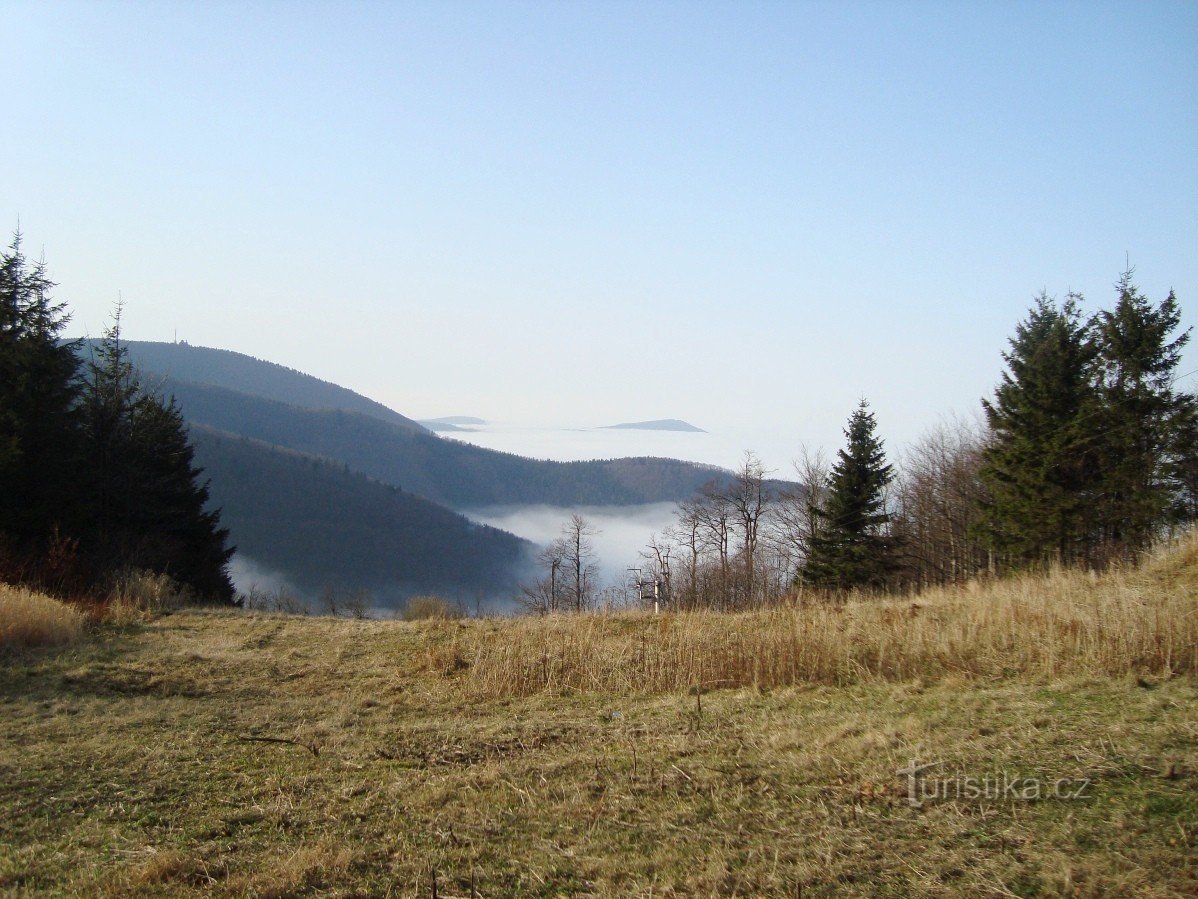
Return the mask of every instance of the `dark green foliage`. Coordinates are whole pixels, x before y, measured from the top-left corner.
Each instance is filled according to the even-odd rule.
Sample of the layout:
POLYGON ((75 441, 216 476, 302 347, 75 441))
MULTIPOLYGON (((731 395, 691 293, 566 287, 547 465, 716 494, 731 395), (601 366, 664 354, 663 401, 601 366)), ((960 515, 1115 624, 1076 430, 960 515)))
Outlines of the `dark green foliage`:
POLYGON ((1095 379, 1098 349, 1078 308, 1078 297, 1071 295, 1059 306, 1043 293, 1010 340, 1010 350, 1002 356, 1008 365, 992 401, 983 401, 992 436, 984 452, 981 476, 990 494, 983 511, 983 531, 990 545, 1019 565, 1051 558, 1067 563, 1091 559, 1096 549, 1093 520, 1101 488, 1101 450, 1098 439, 1101 410, 1095 379))
POLYGON ((1174 392, 1173 383, 1189 331, 1172 338, 1180 323, 1180 309, 1172 292, 1155 308, 1131 283, 1131 271, 1124 273, 1117 286, 1119 297, 1113 310, 1100 312, 1093 321, 1099 352, 1098 382, 1103 409, 1100 419, 1104 489, 1101 508, 1104 541, 1127 553, 1146 549, 1162 525, 1186 518, 1185 470, 1192 469, 1196 448, 1191 429, 1195 411, 1192 397, 1174 392))
POLYGON ((1175 514, 1183 523, 1198 520, 1198 396, 1192 393, 1183 393, 1180 397, 1180 410, 1175 422, 1177 446, 1179 450, 1169 464, 1170 474, 1178 492, 1175 514))
POLYGON ((82 408, 88 475, 88 516, 82 527, 86 546, 98 570, 144 569, 166 574, 204 596, 229 601, 234 592, 225 567, 234 551, 227 546, 228 531, 219 527, 219 514, 208 510, 208 489, 198 481, 202 471, 193 465, 193 453, 178 405, 145 390, 120 341, 119 310, 115 321, 88 361, 82 408))
POLYGON ((142 390, 119 339, 119 319, 84 366, 80 364, 75 345, 60 338, 68 318, 64 304, 50 301, 51 284, 41 263, 30 266, 22 254, 19 233, 0 259, 0 577, 66 593, 97 593, 124 571, 141 568, 168 575, 206 598, 229 600, 233 595, 225 566, 231 554, 215 513, 206 510, 207 492, 200 485, 178 407, 142 390))
POLYGON ((473 523, 460 515, 410 493, 350 471, 343 465, 194 425, 192 431, 198 459, 211 478, 212 501, 222 508, 222 520, 234 532, 240 551, 264 568, 285 573, 298 587, 313 595, 327 585, 369 589, 382 605, 393 605, 407 594, 435 591, 470 600, 477 596, 512 596, 529 544, 503 531, 473 523))
POLYGON ((41 263, 30 265, 23 255, 19 232, 0 260, 0 534, 5 534, 11 552, 33 556, 45 551, 55 530, 68 527, 77 495, 78 447, 75 406, 78 394, 76 347, 59 339, 69 318, 64 305, 50 300, 52 286, 41 263))
POLYGON ((167 400, 145 391, 121 341, 118 316, 88 361, 82 409, 88 467, 88 518, 81 524, 87 549, 98 570, 144 569, 166 574, 204 596, 231 601, 234 592, 225 567, 234 550, 227 548, 228 531, 220 528, 218 514, 207 510, 208 488, 201 484, 181 414, 173 399, 167 400))
POLYGON ((1059 305, 1042 295, 1017 330, 1004 357, 1008 367, 992 401, 983 401, 991 433, 980 474, 989 492, 980 535, 1006 565, 1018 566, 1049 561, 1097 565, 1144 550, 1167 528, 1195 517, 1195 439, 1198 423, 1193 397, 1173 390, 1176 371, 1188 333, 1175 336, 1181 313, 1172 293, 1156 307, 1141 295, 1127 272, 1120 278, 1116 306, 1083 321, 1076 295, 1059 305))
POLYGON ((893 478, 893 468, 886 461, 882 441, 876 434, 876 420, 863 399, 851 416, 846 430, 847 446, 838 452, 838 459, 829 476, 825 501, 816 511, 817 531, 811 538, 809 553, 800 573, 800 579, 804 584, 826 589, 881 589, 887 586, 896 568, 894 543, 887 531, 889 517, 886 507, 886 489, 893 478))

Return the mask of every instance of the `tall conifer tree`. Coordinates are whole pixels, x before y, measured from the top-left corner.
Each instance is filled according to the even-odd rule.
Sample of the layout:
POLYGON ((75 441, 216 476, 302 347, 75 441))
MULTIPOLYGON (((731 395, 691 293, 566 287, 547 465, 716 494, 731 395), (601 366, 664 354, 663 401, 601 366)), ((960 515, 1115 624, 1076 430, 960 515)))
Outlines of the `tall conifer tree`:
POLYGON ((230 600, 234 592, 226 568, 233 551, 227 545, 228 531, 219 527, 219 514, 205 509, 208 498, 207 486, 200 483, 183 419, 175 402, 155 395, 143 386, 120 338, 120 308, 89 363, 84 400, 84 418, 91 479, 90 490, 90 541, 100 568, 111 571, 138 567, 167 574, 205 597, 230 600))
POLYGON ((1099 381, 1103 409, 1100 419, 1104 486, 1099 509, 1105 538, 1115 551, 1135 553, 1147 547, 1163 526, 1186 517, 1184 472, 1192 467, 1196 448, 1187 427, 1194 414, 1192 397, 1174 391, 1176 370, 1189 337, 1188 330, 1174 337, 1182 316, 1173 292, 1154 307, 1131 281, 1132 271, 1127 271, 1116 285, 1119 295, 1114 310, 1098 312, 1093 324, 1098 347, 1099 381))
POLYGON ((1101 489, 1100 453, 1095 434, 1101 410, 1094 381, 1097 349, 1078 307, 1079 297, 1071 295, 1059 306, 1044 293, 1018 327, 1003 358, 1008 365, 992 401, 982 401, 991 432, 980 475, 990 493, 983 510, 983 534, 990 546, 1016 565, 1055 559, 1067 563, 1091 559, 1098 540, 1094 511, 1101 489))
POLYGON ((69 319, 64 304, 54 302, 50 295, 54 286, 40 261, 31 265, 24 255, 19 231, 7 251, 0 255, 0 532, 27 554, 44 550, 46 540, 59 528, 68 529, 77 491, 78 451, 76 407, 78 394, 76 345, 63 342, 60 336, 69 319))
POLYGON ((878 589, 885 587, 896 568, 894 543, 887 531, 886 489, 893 478, 893 467, 886 462, 882 441, 876 434, 876 420, 863 399, 851 416, 845 431, 847 446, 838 452, 838 459, 828 477, 825 503, 815 513, 819 530, 811 537, 809 554, 798 576, 803 583, 823 588, 840 590, 857 588, 878 589))

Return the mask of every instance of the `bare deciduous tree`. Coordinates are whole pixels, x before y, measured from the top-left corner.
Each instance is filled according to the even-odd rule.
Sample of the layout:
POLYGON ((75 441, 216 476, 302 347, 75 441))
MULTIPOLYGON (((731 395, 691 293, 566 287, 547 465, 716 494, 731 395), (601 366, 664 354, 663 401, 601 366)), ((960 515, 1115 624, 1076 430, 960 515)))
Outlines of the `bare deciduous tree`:
POLYGON ((822 451, 803 446, 793 463, 796 485, 781 491, 770 523, 769 540, 781 583, 788 585, 794 582, 800 567, 809 552, 812 538, 817 534, 820 525, 817 511, 824 501, 831 464, 828 458, 822 451))
POLYGON ((646 592, 638 597, 638 604, 648 603, 650 599, 665 604, 667 608, 674 607, 672 584, 673 573, 671 559, 677 548, 670 535, 660 536, 653 534, 650 539, 648 547, 639 554, 646 566, 641 570, 640 581, 646 592))
POLYGON ((536 561, 543 574, 532 583, 522 586, 518 602, 525 608, 538 614, 548 614, 561 610, 563 597, 561 569, 564 560, 565 546, 560 538, 553 541, 538 552, 536 561))
POLYGON ((665 536, 680 548, 681 555, 676 561, 674 602, 681 608, 699 607, 704 575, 701 565, 705 547, 704 536, 704 521, 700 502, 692 500, 680 504, 675 521, 665 536))
POLYGON ((598 570, 593 544, 590 538, 599 532, 581 516, 575 513, 564 527, 560 540, 563 544, 563 561, 574 611, 581 612, 593 606, 597 588, 596 582, 598 570))
POLYGON ((675 521, 659 541, 655 540, 643 556, 655 570, 668 571, 668 590, 673 608, 696 608, 737 609, 762 601, 773 590, 776 580, 762 551, 772 503, 762 464, 754 453, 747 452, 740 468, 731 477, 708 483, 695 498, 679 505, 675 521), (664 565, 666 552, 671 554, 671 565, 664 565))
POLYGON ((596 556, 591 538, 599 532, 581 516, 576 514, 563 525, 561 535, 541 550, 536 557, 543 574, 534 583, 523 586, 518 601, 528 610, 543 614, 567 610, 581 612, 593 607, 598 593, 596 556))
POLYGON ((917 586, 957 582, 973 576, 988 568, 989 558, 975 535, 985 490, 979 474, 985 437, 983 426, 952 418, 929 431, 908 449, 895 488, 894 528, 904 548, 908 581, 917 586))
POLYGON ((731 509, 738 527, 738 583, 733 585, 735 594, 733 601, 738 605, 746 606, 754 604, 757 598, 755 590, 757 583, 758 548, 761 524, 769 505, 765 484, 765 471, 760 459, 751 451, 746 451, 741 467, 725 491, 726 502, 731 509))
POLYGON ((730 590, 732 578, 731 549, 733 511, 724 490, 717 482, 713 481, 705 487, 696 501, 695 510, 699 517, 702 538, 706 549, 714 554, 716 559, 716 583, 712 585, 715 591, 715 604, 721 608, 730 608, 730 590))

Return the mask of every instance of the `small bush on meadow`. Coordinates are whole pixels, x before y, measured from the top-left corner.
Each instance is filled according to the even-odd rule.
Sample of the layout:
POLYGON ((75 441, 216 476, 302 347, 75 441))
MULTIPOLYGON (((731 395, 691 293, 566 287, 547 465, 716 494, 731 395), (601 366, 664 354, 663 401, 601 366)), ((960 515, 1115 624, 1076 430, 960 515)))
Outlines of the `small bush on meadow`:
POLYGON ((132 619, 144 614, 152 614, 175 610, 195 603, 195 596, 186 588, 181 586, 167 575, 143 570, 131 570, 122 573, 114 579, 113 585, 109 592, 108 617, 115 621, 132 619))
POLYGON ((457 605, 442 597, 428 595, 413 597, 409 599, 402 613, 402 618, 407 621, 436 619, 443 620, 459 619, 465 616, 457 605))

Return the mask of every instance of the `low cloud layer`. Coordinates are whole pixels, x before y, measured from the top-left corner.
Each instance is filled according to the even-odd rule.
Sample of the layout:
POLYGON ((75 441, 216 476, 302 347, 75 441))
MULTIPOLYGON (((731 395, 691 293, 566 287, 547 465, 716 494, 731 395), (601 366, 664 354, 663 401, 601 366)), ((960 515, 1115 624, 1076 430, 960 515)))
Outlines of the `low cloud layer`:
POLYGON ((501 528, 543 546, 561 535, 563 526, 575 514, 581 515, 597 532, 590 540, 595 549, 603 583, 608 585, 622 582, 627 568, 642 564, 638 553, 646 548, 652 535, 661 533, 674 520, 677 504, 669 502, 634 506, 562 507, 544 505, 526 506, 502 506, 470 511, 465 513, 474 520, 501 528))
POLYGON ((230 576, 238 593, 249 593, 252 588, 267 592, 277 592, 281 590, 299 596, 304 595, 283 573, 267 568, 245 554, 238 552, 233 557, 229 565, 230 576))

